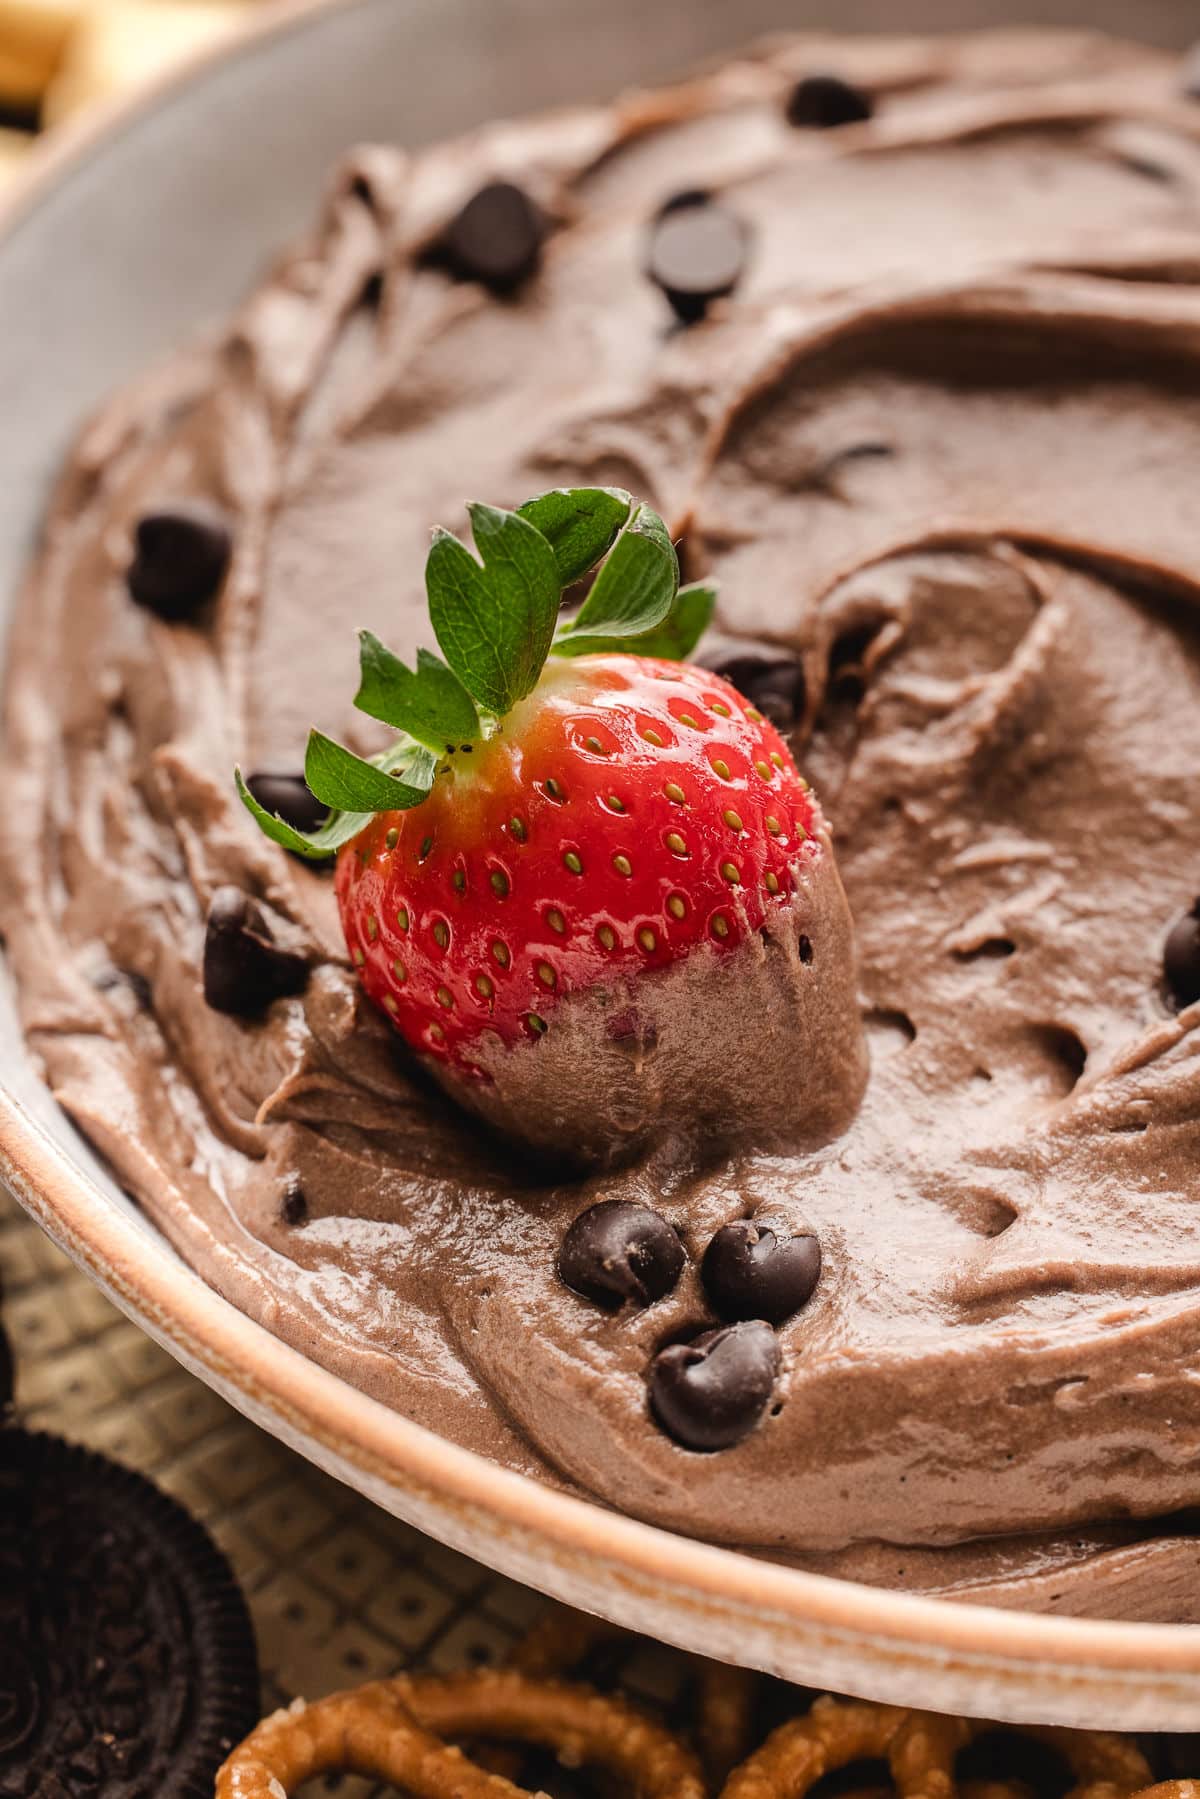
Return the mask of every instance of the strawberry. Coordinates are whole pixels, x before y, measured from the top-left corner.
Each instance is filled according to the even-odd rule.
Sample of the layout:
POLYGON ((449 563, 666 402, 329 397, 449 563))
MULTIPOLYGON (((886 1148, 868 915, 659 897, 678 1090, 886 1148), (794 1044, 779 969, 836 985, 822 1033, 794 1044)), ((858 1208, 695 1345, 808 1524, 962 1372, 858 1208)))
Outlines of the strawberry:
POLYGON ((679 589, 674 551, 659 517, 618 491, 579 490, 542 496, 517 513, 471 508, 482 566, 447 533, 436 536, 427 573, 431 615, 446 662, 423 651, 413 672, 364 632, 359 707, 405 732, 396 747, 370 763, 313 732, 305 770, 310 788, 335 814, 308 837, 263 811, 238 778, 243 798, 270 836, 301 854, 338 853, 336 892, 347 945, 366 992, 453 1093, 504 1129, 534 1144, 604 1161, 655 1134, 658 1118, 694 1112, 708 1136, 749 1120, 757 1138, 781 1136, 780 1093, 797 1082, 757 1070, 749 1093, 727 1067, 748 1023, 757 1048, 796 1024, 810 1037, 814 996, 836 1015, 827 1039, 845 1077, 830 1106, 831 1075, 819 1053, 799 1081, 817 1092, 807 1135, 823 1137, 857 1100, 862 1072, 846 909, 820 810, 777 731, 722 678, 683 662, 713 608, 711 588, 679 589), (559 623, 561 591, 608 553, 577 618, 559 623), (736 1025, 717 1050, 700 1015, 706 993, 736 1025), (764 989, 752 976, 774 950, 779 961, 764 989), (823 967, 809 975, 818 938, 823 967))

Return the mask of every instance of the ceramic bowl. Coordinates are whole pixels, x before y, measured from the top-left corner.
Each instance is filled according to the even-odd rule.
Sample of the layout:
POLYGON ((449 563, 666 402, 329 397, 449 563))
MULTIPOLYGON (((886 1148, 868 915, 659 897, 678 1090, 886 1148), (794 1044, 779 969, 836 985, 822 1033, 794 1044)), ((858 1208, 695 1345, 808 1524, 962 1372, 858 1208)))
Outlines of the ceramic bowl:
MULTIPOLYGON (((104 393, 230 307, 267 256, 308 218, 327 166, 349 142, 373 137, 428 140, 505 110, 605 93, 631 79, 659 75, 774 23, 897 24, 887 0, 849 0, 801 8, 773 0, 690 0, 651 6, 624 0, 353 0, 346 5, 290 8, 231 48, 53 146, 5 207, 0 232, 0 603, 7 617, 50 476, 75 426, 104 393)), ((1186 1730, 1200 1724, 1200 1628, 1074 1621, 890 1594, 799 1572, 656 1530, 496 1468, 364 1397, 245 1318, 182 1263, 121 1192, 45 1091, 25 1057, 9 991, 0 972, 0 1169, 20 1201, 133 1319, 238 1408, 338 1477, 435 1537, 537 1588, 655 1636, 812 1684, 879 1699, 1031 1722, 1186 1730)), ((1186 6, 1060 2, 1039 15, 1119 23, 1184 35, 1186 6)), ((987 9, 913 0, 904 23, 977 23, 987 9)))

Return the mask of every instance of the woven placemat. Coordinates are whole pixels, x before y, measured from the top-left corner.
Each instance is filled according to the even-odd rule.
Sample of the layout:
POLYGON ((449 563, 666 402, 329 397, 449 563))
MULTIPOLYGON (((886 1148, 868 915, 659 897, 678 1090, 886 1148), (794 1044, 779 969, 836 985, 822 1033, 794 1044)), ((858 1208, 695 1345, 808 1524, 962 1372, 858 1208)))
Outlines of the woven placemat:
MULTIPOLYGON (((248 1597, 258 1631, 265 1710, 410 1668, 445 1671, 500 1662, 545 1604, 539 1596, 427 1538, 329 1477, 240 1415, 124 1317, 0 1190, 0 1275, 4 1319, 17 1361, 17 1403, 22 1422, 96 1449, 146 1474, 203 1520, 230 1559, 248 1597)), ((684 1684, 683 1666, 670 1652, 647 1645, 623 1668, 622 1686, 653 1706, 671 1705, 684 1684)), ((355 1799, 392 1790, 347 1777, 334 1777, 311 1788, 355 1799)))

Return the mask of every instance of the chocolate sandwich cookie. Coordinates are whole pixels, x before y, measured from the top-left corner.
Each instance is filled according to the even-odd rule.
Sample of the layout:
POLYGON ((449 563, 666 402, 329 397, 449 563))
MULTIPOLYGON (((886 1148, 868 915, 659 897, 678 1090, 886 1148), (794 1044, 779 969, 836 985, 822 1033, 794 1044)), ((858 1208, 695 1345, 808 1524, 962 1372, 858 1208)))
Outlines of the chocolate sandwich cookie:
POLYGON ((0 1432, 0 1795, 14 1799, 209 1799, 217 1768, 259 1715, 259 1688, 253 1627, 232 1571, 205 1531, 180 1507, 137 1474, 60 1439, 13 1428, 0 1432))

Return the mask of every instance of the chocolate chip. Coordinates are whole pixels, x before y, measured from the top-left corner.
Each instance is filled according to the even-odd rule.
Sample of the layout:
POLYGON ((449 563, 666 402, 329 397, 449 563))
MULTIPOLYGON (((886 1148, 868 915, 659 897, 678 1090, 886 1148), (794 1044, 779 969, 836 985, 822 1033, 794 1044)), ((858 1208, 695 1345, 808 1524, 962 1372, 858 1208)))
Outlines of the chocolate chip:
POLYGON ((307 1200, 302 1186, 298 1177, 293 1175, 285 1183, 280 1205, 280 1215, 283 1222, 290 1225, 300 1225, 307 1221, 308 1213, 307 1200))
POLYGON ((232 551, 231 533, 226 517, 215 508, 202 502, 186 502, 146 513, 137 522, 134 533, 134 555, 127 572, 127 586, 134 601, 169 622, 191 620, 218 591, 226 575, 232 551))
POLYGON ((223 886, 214 893, 207 922, 203 964, 204 996, 210 1008, 240 1017, 256 1017, 277 998, 301 992, 307 984, 309 968, 305 957, 279 949, 274 943, 260 906, 235 886, 223 886))
POLYGON ((708 654, 701 653, 700 660, 715 673, 729 681, 746 700, 756 707, 783 733, 790 731, 803 716, 806 702, 806 683, 803 665, 795 655, 783 650, 749 645, 725 648, 715 644, 708 654))
POLYGON ((673 1290, 684 1267, 685 1254, 677 1233, 657 1212, 639 1203, 611 1200, 599 1202, 578 1215, 566 1232, 559 1252, 558 1273, 566 1286, 607 1309, 616 1310, 628 1300, 643 1308, 673 1290))
POLYGON ((651 227, 645 266, 649 278, 661 289, 680 321, 689 324, 702 319, 711 303, 732 293, 740 280, 746 261, 749 239, 746 224, 735 212, 698 191, 677 196, 659 211, 651 227))
POLYGON ((310 791, 301 773, 257 772, 248 777, 247 785, 252 795, 267 811, 278 815, 296 830, 307 833, 317 830, 328 818, 328 810, 310 791))
POLYGON ((509 293, 536 271, 546 230, 545 216, 525 191, 513 183, 497 181, 480 188, 445 228, 436 251, 459 279, 477 281, 495 293, 509 293))
POLYGON ((721 1317, 729 1320, 764 1319, 773 1324, 781 1324, 804 1306, 816 1287, 821 1269, 821 1251, 817 1237, 806 1233, 792 1235, 785 1226, 763 1219, 740 1219, 717 1230, 702 1259, 701 1278, 710 1302, 721 1317))
POLYGON ((659 1352, 650 1365, 648 1380, 651 1410, 661 1427, 686 1449, 715 1452, 741 1442, 757 1425, 770 1400, 780 1364, 779 1347, 769 1325, 757 1320, 733 1324, 702 1334, 691 1342, 671 1344, 659 1352))
POLYGON ((1163 953, 1164 975, 1169 998, 1177 1011, 1200 1000, 1200 898, 1172 925, 1166 940, 1163 953))
POLYGON ((865 121, 872 116, 874 108, 871 98, 860 89, 833 73, 816 73, 800 79, 790 91, 785 106, 787 122, 795 128, 828 129, 865 121))

